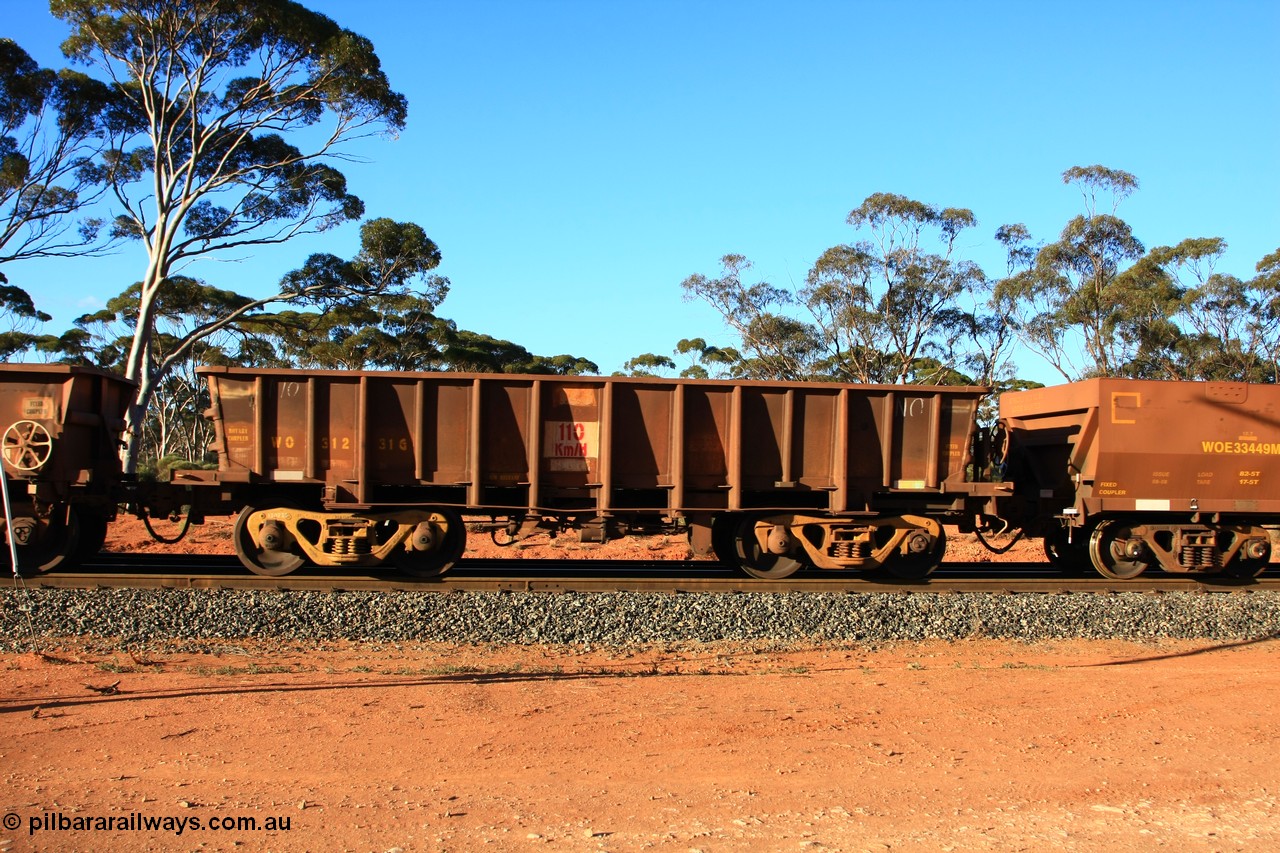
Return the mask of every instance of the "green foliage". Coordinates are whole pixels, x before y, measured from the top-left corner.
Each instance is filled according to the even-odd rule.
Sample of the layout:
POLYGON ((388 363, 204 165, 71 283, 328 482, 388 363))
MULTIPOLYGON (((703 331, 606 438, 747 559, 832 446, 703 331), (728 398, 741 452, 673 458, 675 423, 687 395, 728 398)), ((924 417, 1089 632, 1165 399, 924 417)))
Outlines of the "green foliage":
POLYGON ((727 254, 721 259, 722 273, 718 279, 696 274, 686 278, 682 284, 686 300, 701 299, 716 309, 741 338, 742 354, 735 373, 746 378, 790 380, 802 378, 809 373, 809 366, 817 354, 816 329, 781 312, 796 301, 792 295, 765 282, 745 284, 742 277, 753 266, 744 256, 727 254))
MULTIPOLYGON (((0 37, 0 265, 43 257, 97 254, 108 247, 98 241, 101 220, 82 214, 106 189, 95 160, 103 145, 114 101, 113 90, 81 73, 43 69, 14 41, 0 37)), ((49 319, 36 310, 28 293, 0 274, 0 311, 14 328, 49 319)), ((24 333, 14 332, 1 348, 11 355, 24 333)), ((35 339, 27 335, 28 346, 35 339)))
POLYGON ((225 350, 222 356, 230 363, 260 366, 292 366, 327 369, 438 370, 546 374, 579 374, 599 372, 596 364, 572 355, 539 356, 514 343, 458 328, 453 322, 434 315, 436 303, 447 292, 448 280, 429 276, 430 287, 423 291, 398 291, 334 305, 323 311, 289 311, 251 314, 235 327, 242 334, 237 351, 225 350))
POLYGON ((50 316, 36 309, 33 301, 28 293, 20 288, 9 286, 5 277, 0 273, 0 314, 10 315, 17 318, 38 320, 43 322, 50 320, 50 316))
MULTIPOLYGON (((1122 170, 1095 165, 1066 169, 1061 179, 1080 191, 1085 212, 1070 219, 1053 243, 1037 244, 1024 224, 1003 225, 994 234, 1008 251, 1007 275, 992 283, 977 265, 956 257, 957 238, 977 223, 971 210, 935 207, 897 194, 874 193, 846 217, 862 239, 829 248, 818 257, 798 294, 744 278, 752 264, 740 255, 724 256, 720 276, 692 275, 683 282, 685 297, 710 303, 742 339, 742 355, 733 361, 731 375, 751 378, 836 380, 840 381, 1004 385, 1011 379, 1010 351, 1017 340, 1041 356, 1066 380, 1100 376, 1276 382, 1280 377, 1280 250, 1259 261, 1256 278, 1246 282, 1213 270, 1227 246, 1221 238, 1193 238, 1148 250, 1117 212, 1122 201, 1139 189, 1138 178, 1122 170)), ((670 369, 650 353, 627 365, 632 370, 670 369)))
MULTIPOLYGON (((345 177, 330 164, 344 142, 376 131, 399 132, 408 117, 405 98, 391 89, 371 42, 290 0, 52 0, 51 11, 72 29, 62 48, 69 58, 99 68, 120 100, 109 114, 107 149, 96 171, 122 209, 112 224, 112 236, 143 241, 149 260, 135 290, 108 309, 115 321, 134 325, 127 347, 121 339, 103 344, 122 354, 123 372, 139 381, 138 400, 128 413, 133 435, 138 436, 151 398, 171 370, 194 353, 198 342, 217 335, 243 335, 242 320, 280 302, 324 310, 352 310, 358 301, 405 289, 440 263, 439 250, 416 225, 375 219, 363 225, 361 253, 350 261, 319 254, 282 280, 279 292, 252 301, 179 275, 194 259, 288 240, 300 234, 325 231, 364 216, 364 204, 348 191, 345 177), (168 311, 192 310, 178 335, 168 311)), ((128 464, 136 462, 137 448, 131 445, 128 464)), ((261 351, 242 339, 244 352, 261 351)))
POLYGON ((736 374, 743 360, 739 351, 731 347, 720 348, 710 345, 702 338, 680 339, 676 346, 675 353, 693 360, 679 372, 681 377, 698 379, 717 378, 736 374))
POLYGON ((1086 167, 1074 166, 1064 171, 1062 178, 1063 184, 1075 184, 1082 194, 1090 217, 1096 215, 1098 195, 1102 193, 1110 193, 1113 199, 1112 210, 1113 215, 1121 202, 1139 188, 1138 179, 1131 173, 1094 164, 1086 167))
POLYGON ((679 340, 672 353, 685 363, 683 369, 673 357, 651 353, 646 353, 629 360, 616 375, 667 377, 677 373, 680 378, 697 379, 720 378, 742 375, 744 371, 752 369, 735 348, 721 348, 709 345, 703 337, 679 340))
POLYGON ((599 368, 595 363, 583 358, 566 354, 547 357, 532 354, 522 346, 483 334, 457 329, 449 322, 441 360, 430 368, 472 372, 491 372, 554 375, 582 375, 599 373, 599 368))
POLYGON ((972 211, 958 208, 941 209, 895 194, 879 193, 869 196, 846 219, 864 238, 827 249, 816 261, 797 295, 763 282, 748 285, 742 280, 751 263, 738 254, 723 257, 720 277, 691 276, 682 283, 687 299, 700 299, 712 305, 740 337, 743 349, 732 361, 732 375, 766 379, 820 379, 859 382, 957 382, 963 371, 976 371, 980 382, 991 382, 1004 367, 1007 330, 999 317, 981 312, 987 279, 978 265, 954 257, 958 235, 977 224, 972 211), (803 309, 809 318, 796 316, 803 309))
POLYGON ((1228 246, 1221 238, 1189 238, 1175 245, 1146 249, 1127 223, 1116 215, 1120 202, 1138 189, 1138 180, 1130 173, 1098 166, 1068 168, 1062 180, 1079 186, 1087 212, 1070 220, 1056 242, 1035 248, 1024 225, 1003 226, 996 234, 1009 251, 1009 275, 997 283, 993 298, 1026 345, 1043 356, 1066 380, 1094 376, 1275 382, 1277 378, 1276 354, 1280 347, 1280 303, 1276 303, 1266 259, 1258 265, 1259 276, 1249 283, 1213 271, 1228 246), (1110 213, 1098 213, 1101 196, 1112 194, 1110 213))
POLYGON ((995 285, 994 299, 1001 312, 1012 319, 1024 344, 1043 356, 1067 380, 1090 375, 1112 375, 1132 358, 1138 344, 1133 325, 1140 308, 1131 299, 1146 288, 1135 279, 1118 277, 1124 267, 1141 257, 1145 250, 1126 223, 1113 214, 1120 201, 1137 187, 1136 179, 1127 173, 1096 166, 1066 170, 1063 181, 1080 183, 1088 212, 1069 221, 1055 243, 1033 248, 1025 225, 1003 226, 996 234, 1009 250, 1010 274, 995 285), (1098 192, 1111 191, 1115 197, 1111 214, 1096 214, 1098 192), (1063 334, 1068 328, 1077 331, 1079 339, 1063 334), (1082 344, 1084 361, 1079 365, 1077 355, 1082 344))
POLYGON ((217 470, 217 461, 193 461, 175 453, 171 453, 157 459, 144 461, 139 467, 137 473, 139 480, 145 482, 168 482, 170 478, 170 473, 175 470, 217 470))
POLYGON ((669 357, 650 353, 644 353, 625 362, 623 366, 623 374, 628 376, 647 377, 661 376, 665 371, 673 371, 677 368, 675 361, 669 357))

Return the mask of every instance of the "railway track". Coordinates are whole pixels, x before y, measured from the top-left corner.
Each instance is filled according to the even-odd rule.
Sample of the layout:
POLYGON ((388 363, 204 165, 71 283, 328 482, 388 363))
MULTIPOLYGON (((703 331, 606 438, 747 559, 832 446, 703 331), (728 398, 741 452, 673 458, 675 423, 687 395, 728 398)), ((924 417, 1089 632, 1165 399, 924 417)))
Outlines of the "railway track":
POLYGON ((445 578, 426 580, 385 573, 349 573, 311 568, 279 579, 248 574, 233 556, 102 555, 78 571, 53 573, 23 578, 24 585, 34 588, 91 589, 101 588, 326 591, 407 591, 445 593, 471 591, 573 592, 758 593, 821 592, 866 593, 1058 593, 1179 592, 1213 593, 1280 589, 1280 575, 1274 572, 1254 580, 1236 581, 1221 577, 1182 576, 1153 572, 1132 580, 1114 581, 1089 572, 1063 573, 1040 563, 977 564, 945 562, 927 583, 904 582, 895 578, 813 571, 776 581, 753 579, 709 561, 593 561, 511 560, 462 560, 445 578))

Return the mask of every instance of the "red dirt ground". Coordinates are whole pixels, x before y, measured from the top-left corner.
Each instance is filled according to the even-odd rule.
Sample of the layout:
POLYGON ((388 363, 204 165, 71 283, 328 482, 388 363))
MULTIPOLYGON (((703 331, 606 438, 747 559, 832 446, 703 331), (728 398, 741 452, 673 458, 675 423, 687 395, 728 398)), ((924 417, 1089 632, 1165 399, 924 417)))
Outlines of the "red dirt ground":
POLYGON ((1262 850, 1280 847, 1280 768, 1274 733, 1280 728, 1280 650, 1275 643, 1010 643, 977 641, 788 649, 696 645, 622 650, 551 647, 392 646, 258 647, 214 656, 152 649, 91 654, 71 641, 25 654, 0 656, 5 688, 0 704, 1 850, 533 851, 1020 850, 1262 850), (229 818, 255 820, 259 829, 211 827, 229 818), (143 819, 170 820, 172 829, 129 829, 143 819))
POLYGON ((1266 850, 1280 845, 1280 770, 1274 738, 1280 719, 1280 659, 1274 642, 1240 645, 1081 643, 1030 645, 977 641, 783 651, 708 646, 627 651, 429 646, 304 648, 219 655, 54 652, 0 657, 7 687, 0 707, 5 810, 18 827, 0 834, 3 850, 614 850, 722 851, 821 850, 1266 850), (31 832, 32 822, 135 816, 200 819, 201 830, 31 832), (214 818, 288 819, 288 830, 209 829, 214 818), (114 696, 94 691, 117 682, 114 696))

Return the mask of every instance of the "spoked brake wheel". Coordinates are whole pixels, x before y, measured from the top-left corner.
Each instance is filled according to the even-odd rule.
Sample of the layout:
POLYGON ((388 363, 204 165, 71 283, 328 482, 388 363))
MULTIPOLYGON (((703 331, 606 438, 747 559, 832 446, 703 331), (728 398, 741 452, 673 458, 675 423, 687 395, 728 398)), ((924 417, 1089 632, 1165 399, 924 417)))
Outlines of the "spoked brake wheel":
POLYGON ((19 420, 8 427, 3 436, 0 452, 3 456, 5 462, 16 471, 27 472, 37 471, 45 465, 52 455, 53 439, 46 427, 37 422, 29 420, 19 420))

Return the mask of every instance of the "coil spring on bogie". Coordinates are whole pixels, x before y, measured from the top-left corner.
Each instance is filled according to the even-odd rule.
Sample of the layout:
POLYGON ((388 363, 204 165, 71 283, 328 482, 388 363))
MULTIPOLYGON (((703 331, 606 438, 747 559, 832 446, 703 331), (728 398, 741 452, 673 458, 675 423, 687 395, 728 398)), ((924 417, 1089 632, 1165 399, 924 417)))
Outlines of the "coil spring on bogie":
POLYGON ((329 538, 325 543, 324 552, 337 556, 345 556, 370 553, 370 548, 366 539, 353 537, 329 538))
POLYGON ((368 537, 356 535, 357 528, 353 527, 343 528, 337 530, 331 525, 327 535, 322 544, 322 548, 325 553, 337 556, 346 556, 359 555, 371 553, 372 548, 368 537))
POLYGON ((1187 530, 1183 529, 1180 536, 1179 565, 1189 570, 1209 570, 1221 568, 1221 553, 1218 548, 1215 534, 1209 530, 1199 529, 1187 530))
POLYGON ((1184 545, 1179 552, 1179 564, 1183 567, 1189 569, 1212 569, 1221 568, 1221 553, 1215 545, 1184 545))
POLYGON ((840 531, 835 531, 827 549, 828 555, 834 559, 843 560, 865 560, 870 558, 872 553, 871 542, 866 540, 857 540, 850 538, 845 539, 839 538, 840 531))

